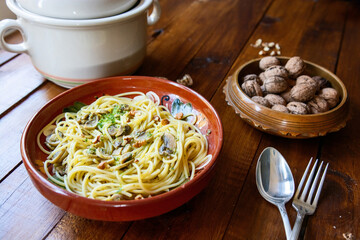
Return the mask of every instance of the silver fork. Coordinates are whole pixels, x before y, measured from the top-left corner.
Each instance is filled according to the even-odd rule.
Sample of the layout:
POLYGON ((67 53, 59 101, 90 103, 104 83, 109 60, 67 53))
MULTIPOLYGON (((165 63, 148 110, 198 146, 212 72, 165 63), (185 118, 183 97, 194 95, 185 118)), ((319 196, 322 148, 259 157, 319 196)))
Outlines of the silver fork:
POLYGON ((296 209, 297 213, 297 218, 290 237, 290 240, 294 240, 298 238, 302 223, 305 215, 311 215, 315 212, 319 198, 325 178, 328 167, 328 162, 326 165, 319 184, 317 188, 318 179, 319 179, 323 164, 322 161, 320 165, 316 174, 315 178, 313 178, 318 160, 316 160, 314 165, 311 171, 300 198, 299 195, 305 180, 312 161, 312 158, 311 158, 304 173, 300 182, 297 190, 294 197, 292 205, 296 209), (313 195, 315 191, 316 187, 317 187, 315 198, 313 199, 313 195), (309 194, 307 195, 310 186, 311 184, 311 188, 309 194), (306 195, 307 197, 306 202, 305 199, 306 195))

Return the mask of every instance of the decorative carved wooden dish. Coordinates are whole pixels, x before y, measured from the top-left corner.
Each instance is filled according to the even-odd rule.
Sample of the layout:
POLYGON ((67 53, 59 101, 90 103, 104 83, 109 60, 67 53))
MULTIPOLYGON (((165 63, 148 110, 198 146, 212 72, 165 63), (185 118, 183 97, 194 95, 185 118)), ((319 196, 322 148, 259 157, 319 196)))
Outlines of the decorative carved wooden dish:
MULTIPOLYGON (((239 67, 235 72, 228 80, 223 90, 226 96, 227 103, 234 108, 236 113, 244 120, 252 126, 262 131, 275 135, 288 138, 295 138, 299 139, 306 138, 311 138, 325 135, 329 133, 338 131, 345 126, 348 119, 349 113, 346 88, 340 79, 334 74, 328 70, 318 65, 305 60, 306 66, 305 74, 311 76, 320 76, 328 80, 335 89, 339 92, 340 98, 339 104, 334 108, 324 113, 301 115, 292 114, 279 112, 258 104, 251 100, 240 87, 243 77, 248 74, 258 74, 262 72, 259 68, 259 62, 261 58, 250 61, 239 67)), ((278 57, 283 66, 290 57, 278 57)))

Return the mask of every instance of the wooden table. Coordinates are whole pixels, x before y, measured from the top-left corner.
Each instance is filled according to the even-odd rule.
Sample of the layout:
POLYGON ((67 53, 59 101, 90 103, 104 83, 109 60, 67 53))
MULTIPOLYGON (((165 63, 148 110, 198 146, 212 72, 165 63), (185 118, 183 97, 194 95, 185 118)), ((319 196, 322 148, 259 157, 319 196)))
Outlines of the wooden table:
MULTIPOLYGON (((330 164, 318 208, 313 216, 306 219, 299 239, 360 239, 360 158, 360 122, 360 6, 358 1, 244 0, 180 0, 160 0, 163 12, 159 22, 149 28, 147 56, 144 63, 135 75, 161 76, 175 80, 189 73, 195 82, 192 88, 211 102, 221 117, 224 129, 224 143, 215 174, 208 187, 186 204, 161 216, 133 222, 106 222, 84 219, 65 212, 46 200, 33 186, 21 161, 19 143, 22 132, 29 119, 49 100, 66 90, 45 79, 35 70, 26 54, 13 54, 0 50, 0 239, 286 239, 280 215, 276 207, 262 198, 255 185, 255 166, 260 153, 267 146, 276 147, 285 157, 292 170, 297 186, 310 157, 317 157, 330 164), (347 87, 351 112, 351 118, 344 129, 326 136, 307 140, 293 140, 273 136, 254 129, 241 119, 225 101, 223 87, 227 78, 243 63, 258 56, 258 50, 249 45, 260 38, 268 42, 274 41, 281 45, 282 56, 298 56, 323 66, 338 75, 347 87)), ((296 213, 289 202, 287 207, 291 224, 295 221, 296 213)), ((20 41, 19 34, 12 34, 7 41, 20 41)))

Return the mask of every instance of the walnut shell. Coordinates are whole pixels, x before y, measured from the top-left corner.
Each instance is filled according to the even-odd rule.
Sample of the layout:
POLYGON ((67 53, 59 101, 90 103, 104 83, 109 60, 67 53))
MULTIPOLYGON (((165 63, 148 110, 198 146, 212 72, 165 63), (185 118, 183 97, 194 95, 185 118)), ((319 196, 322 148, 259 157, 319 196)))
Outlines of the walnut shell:
POLYGON ((275 94, 269 94, 264 97, 264 98, 268 100, 271 106, 278 105, 284 105, 284 106, 286 105, 286 101, 280 96, 275 94))
POLYGON ((307 105, 305 103, 301 102, 292 102, 288 103, 286 107, 287 107, 290 112, 290 113, 294 114, 305 115, 303 114, 308 114, 309 110, 307 105))
POLYGON ((325 99, 328 103, 330 109, 334 107, 338 104, 340 97, 336 89, 332 88, 324 88, 320 90, 318 96, 319 96, 325 99))
POLYGON ((264 91, 265 91, 268 93, 280 93, 284 91, 288 88, 288 84, 286 80, 282 77, 278 76, 274 76, 267 78, 264 82, 262 86, 264 91))
POLYGON ((290 92, 290 96, 294 101, 305 102, 309 101, 310 100, 315 96, 316 90, 316 86, 308 84, 297 84, 292 88, 290 92))
POLYGON ((275 65, 277 66, 272 66, 266 69, 264 73, 265 78, 269 78, 274 76, 278 76, 286 79, 288 77, 288 73, 284 66, 275 65))
POLYGON ((266 78, 265 79, 265 75, 264 72, 261 72, 258 76, 261 82, 261 86, 262 85, 266 78))
POLYGON ((255 74, 250 74, 246 75, 243 79, 243 82, 250 81, 256 81, 260 86, 262 83, 262 82, 259 77, 255 74))
POLYGON ((303 60, 299 57, 297 56, 293 56, 295 57, 290 58, 287 62, 285 66, 286 70, 287 70, 290 77, 295 78, 298 76, 305 70, 306 66, 303 60))
POLYGON ((288 88, 288 89, 281 93, 280 95, 287 103, 293 101, 290 94, 291 92, 291 88, 288 88))
POLYGON ((312 113, 315 114, 325 112, 329 110, 329 106, 326 100, 323 98, 319 96, 315 96, 313 99, 308 102, 308 106, 311 114, 312 113))
POLYGON ((283 105, 277 104, 275 105, 273 105, 271 109, 273 109, 273 110, 285 113, 290 113, 287 107, 283 105))
POLYGON ((249 97, 258 96, 263 96, 263 94, 259 84, 255 81, 254 80, 250 80, 243 83, 241 87, 244 91, 249 97))
POLYGON ((303 75, 299 76, 296 80, 296 85, 302 84, 306 84, 313 85, 316 89, 318 88, 318 84, 317 83, 314 79, 309 76, 305 75, 303 75))
POLYGON ((326 79, 320 76, 313 76, 312 78, 314 79, 318 86, 317 90, 318 89, 319 90, 323 88, 330 87, 331 87, 331 86, 330 82, 326 79))
POLYGON ((261 96, 255 96, 251 98, 253 101, 257 103, 267 107, 271 107, 271 106, 268 100, 261 96))
POLYGON ((276 57, 272 56, 268 56, 263 58, 259 61, 259 67, 260 69, 265 70, 270 67, 276 65, 280 65, 280 62, 276 57))

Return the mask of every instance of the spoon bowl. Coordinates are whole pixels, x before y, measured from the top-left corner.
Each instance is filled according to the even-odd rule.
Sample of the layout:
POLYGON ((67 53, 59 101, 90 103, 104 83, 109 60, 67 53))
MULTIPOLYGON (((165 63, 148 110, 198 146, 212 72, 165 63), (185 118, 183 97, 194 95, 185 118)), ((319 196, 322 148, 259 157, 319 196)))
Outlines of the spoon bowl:
POLYGON ((281 214, 284 224, 286 235, 288 239, 291 234, 291 228, 285 206, 285 202, 286 203, 293 197, 295 189, 294 179, 290 168, 285 159, 281 154, 281 153, 274 148, 270 147, 266 147, 260 155, 257 163, 256 170, 256 184, 259 191, 262 196, 269 202, 277 206, 281 214))

